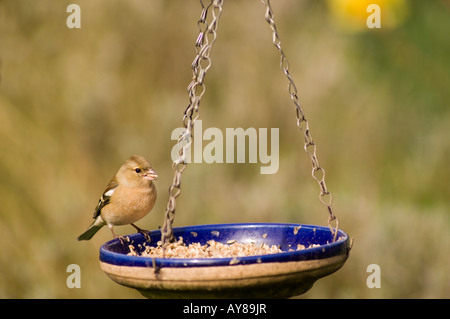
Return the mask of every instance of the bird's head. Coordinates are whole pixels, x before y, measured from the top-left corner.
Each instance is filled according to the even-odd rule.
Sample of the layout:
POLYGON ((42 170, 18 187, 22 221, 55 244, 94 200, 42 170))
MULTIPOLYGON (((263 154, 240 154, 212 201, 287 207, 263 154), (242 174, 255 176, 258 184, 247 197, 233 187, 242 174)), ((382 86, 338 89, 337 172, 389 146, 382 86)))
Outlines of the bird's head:
POLYGON ((158 177, 157 173, 153 169, 151 165, 144 157, 137 155, 133 155, 123 164, 118 173, 119 183, 135 185, 144 184, 148 184, 157 179, 158 177))

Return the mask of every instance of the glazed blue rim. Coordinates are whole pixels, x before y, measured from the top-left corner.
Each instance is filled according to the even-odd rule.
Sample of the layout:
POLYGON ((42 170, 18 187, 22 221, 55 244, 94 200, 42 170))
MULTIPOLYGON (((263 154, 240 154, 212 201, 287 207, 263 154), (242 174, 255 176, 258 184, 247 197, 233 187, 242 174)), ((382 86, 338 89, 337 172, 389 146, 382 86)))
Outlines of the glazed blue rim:
MULTIPOLYGON (((212 239, 218 242, 225 243, 230 240, 235 240, 240 243, 246 243, 253 242, 279 246, 283 252, 274 254, 228 258, 196 258, 192 259, 178 258, 156 258, 126 255, 129 251, 128 245, 123 246, 118 238, 105 243, 100 247, 99 258, 101 262, 119 266, 140 267, 172 267, 176 268, 226 266, 280 262, 303 261, 328 258, 340 255, 348 255, 350 248, 349 236, 339 229, 336 241, 333 242, 333 235, 328 227, 303 224, 271 223, 237 223, 235 224, 220 224, 198 225, 173 228, 175 238, 183 237, 183 242, 187 244, 198 242, 204 245, 207 241, 212 239), (320 246, 296 251, 297 244, 301 244, 307 247, 311 244, 319 244, 320 246), (233 260, 232 265, 229 263, 233 260)), ((139 233, 128 235, 137 252, 143 251, 137 246, 145 242, 144 236, 139 233)), ((161 237, 161 231, 153 230, 150 235, 151 241, 150 245, 155 246, 161 237)))

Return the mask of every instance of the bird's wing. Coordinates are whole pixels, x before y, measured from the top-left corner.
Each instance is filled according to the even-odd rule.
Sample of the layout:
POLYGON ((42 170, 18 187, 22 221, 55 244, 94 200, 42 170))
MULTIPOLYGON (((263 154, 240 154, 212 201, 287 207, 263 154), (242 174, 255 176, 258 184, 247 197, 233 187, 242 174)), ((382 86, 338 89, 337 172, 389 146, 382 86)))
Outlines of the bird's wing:
POLYGON ((109 183, 106 188, 104 192, 100 198, 98 203, 94 211, 94 213, 93 218, 96 219, 101 213, 102 208, 106 206, 106 205, 110 203, 111 196, 112 196, 118 184, 117 180, 114 177, 109 183))

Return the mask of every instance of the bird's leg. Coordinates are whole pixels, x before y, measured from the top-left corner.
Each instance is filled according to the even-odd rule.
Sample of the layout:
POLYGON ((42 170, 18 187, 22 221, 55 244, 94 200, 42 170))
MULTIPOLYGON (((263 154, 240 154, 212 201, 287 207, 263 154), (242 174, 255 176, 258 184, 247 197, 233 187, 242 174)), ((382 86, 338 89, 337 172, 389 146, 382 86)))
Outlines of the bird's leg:
POLYGON ((125 238, 125 237, 115 234, 115 233, 112 226, 108 225, 108 226, 111 231, 113 235, 113 237, 114 239, 119 238, 120 241, 123 246, 125 246, 125 242, 128 241, 130 241, 125 238))
POLYGON ((146 240, 146 241, 150 243, 151 242, 151 238, 149 234, 152 233, 148 230, 146 230, 142 229, 134 224, 132 222, 131 224, 139 233, 143 234, 146 240))

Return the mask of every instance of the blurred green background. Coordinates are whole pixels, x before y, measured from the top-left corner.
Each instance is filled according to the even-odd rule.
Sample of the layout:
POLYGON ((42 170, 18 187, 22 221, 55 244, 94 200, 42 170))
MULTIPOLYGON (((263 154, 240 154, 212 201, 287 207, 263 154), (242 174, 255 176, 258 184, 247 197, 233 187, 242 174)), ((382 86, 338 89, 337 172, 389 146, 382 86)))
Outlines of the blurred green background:
MULTIPOLYGON (((141 298, 140 293, 112 282, 99 268, 98 247, 112 237, 108 229, 103 229, 89 242, 76 242, 76 238, 91 222, 92 212, 104 187, 124 160, 134 153, 148 157, 160 177, 157 182, 159 197, 153 212, 137 224, 150 230, 161 226, 173 173, 171 165, 172 130, 182 125, 181 119, 188 102, 186 88, 192 77, 190 65, 195 55, 194 45, 201 8, 197 1, 129 0, 39 0, 0 0, 0 243, 0 298, 141 298), (66 7, 73 2, 81 7, 81 29, 68 29, 66 7), (81 266, 81 289, 66 287, 68 264, 81 266)), ((450 298, 450 237, 449 233, 450 83, 450 4, 448 0, 424 1, 368 1, 381 5, 381 29, 368 29, 364 21, 370 13, 358 10, 357 0, 274 0, 272 4, 281 38, 318 151, 319 161, 327 172, 327 182, 342 229, 355 239, 349 260, 339 272, 318 281, 311 290, 299 298, 450 298), (381 288, 368 289, 366 268, 373 263, 381 267, 381 288)), ((327 211, 318 201, 318 187, 310 175, 310 161, 302 147, 303 139, 295 124, 295 113, 264 16, 264 6, 258 1, 225 1, 216 43, 211 54, 213 64, 206 78, 207 91, 199 109, 204 128, 280 128, 280 162, 277 174, 259 175, 260 164, 190 164, 185 172, 174 226, 215 223, 248 222, 287 222, 326 225, 327 211)), ((132 226, 117 227, 119 234, 134 233, 132 226)))

